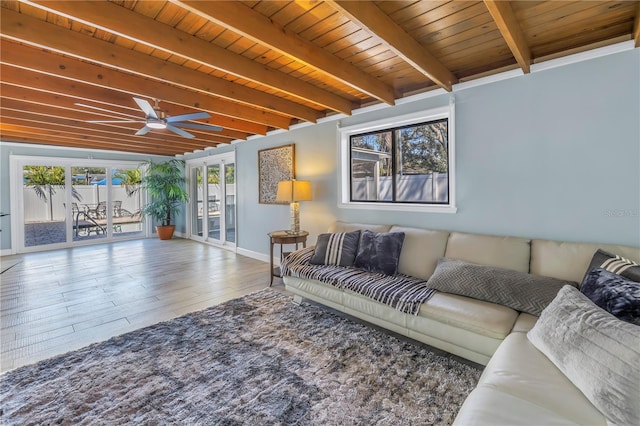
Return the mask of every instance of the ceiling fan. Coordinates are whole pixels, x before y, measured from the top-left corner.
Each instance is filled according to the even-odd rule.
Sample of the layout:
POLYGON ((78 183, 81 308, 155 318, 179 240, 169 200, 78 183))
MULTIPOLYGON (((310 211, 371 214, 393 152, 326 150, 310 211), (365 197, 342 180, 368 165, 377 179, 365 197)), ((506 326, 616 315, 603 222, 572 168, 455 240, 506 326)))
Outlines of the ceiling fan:
MULTIPOLYGON (((97 120, 87 121, 90 123, 121 123, 140 122, 146 124, 134 134, 137 135, 144 135, 154 129, 166 129, 186 138, 194 138, 193 134, 179 128, 180 127, 203 130, 214 131, 221 131, 222 127, 206 124, 190 123, 186 121, 210 118, 209 114, 205 112, 197 112, 174 116, 168 116, 158 105, 158 101, 156 98, 154 107, 145 99, 133 97, 134 100, 140 108, 145 114, 145 119, 127 120, 97 120)), ((94 107, 90 105, 76 103, 76 105, 95 109, 103 111, 108 111, 101 108, 94 107)))

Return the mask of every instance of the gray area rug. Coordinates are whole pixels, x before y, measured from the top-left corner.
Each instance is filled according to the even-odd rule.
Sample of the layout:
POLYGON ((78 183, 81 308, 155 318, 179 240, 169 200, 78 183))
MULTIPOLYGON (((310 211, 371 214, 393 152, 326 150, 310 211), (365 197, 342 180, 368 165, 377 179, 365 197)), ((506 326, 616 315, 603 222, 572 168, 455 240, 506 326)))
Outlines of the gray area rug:
POLYGON ((427 349, 334 314, 314 305, 295 306, 288 297, 269 288, 259 292, 215 307, 142 329, 47 360, 0 375, 0 423, 26 425, 58 424, 235 425, 245 424, 390 425, 450 424, 464 400, 478 382, 480 370, 453 359, 436 355, 427 349))

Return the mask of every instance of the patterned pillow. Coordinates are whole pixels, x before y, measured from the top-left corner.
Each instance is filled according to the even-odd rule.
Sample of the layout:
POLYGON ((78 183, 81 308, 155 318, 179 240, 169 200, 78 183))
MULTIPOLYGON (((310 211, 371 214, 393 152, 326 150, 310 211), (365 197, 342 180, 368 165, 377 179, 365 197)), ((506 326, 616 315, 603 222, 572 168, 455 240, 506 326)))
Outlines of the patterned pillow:
POLYGON ((516 310, 539 316, 555 297, 560 289, 565 285, 577 286, 575 282, 559 280, 549 277, 534 275, 509 269, 480 265, 454 259, 441 258, 438 262, 436 269, 428 281, 427 286, 440 291, 465 296, 506 306, 516 310))
POLYGON ((544 311, 527 337, 533 345, 550 359, 608 420, 607 424, 626 425, 640 425, 640 404, 638 404, 638 395, 640 391, 640 369, 637 364, 640 357, 640 327, 621 321, 600 308, 576 289, 566 285, 560 291, 557 296, 544 311))
POLYGON ((360 230, 348 233, 329 233, 319 235, 316 244, 314 253, 310 261, 311 264, 322 265, 353 266, 354 261, 357 254, 360 237, 360 230))
POLYGON ((596 268, 587 274, 581 286, 581 292, 601 308, 605 310, 621 320, 629 322, 633 324, 640 325, 640 283, 631 280, 601 268, 596 268))
POLYGON ((405 232, 375 233, 364 229, 355 262, 355 267, 362 269, 369 272, 386 274, 387 275, 396 275, 401 251, 405 236, 405 232))
POLYGON ((584 280, 591 271, 597 268, 601 268, 624 277, 632 280, 636 282, 640 282, 640 265, 637 263, 618 255, 614 255, 600 249, 598 249, 594 255, 585 275, 584 280))

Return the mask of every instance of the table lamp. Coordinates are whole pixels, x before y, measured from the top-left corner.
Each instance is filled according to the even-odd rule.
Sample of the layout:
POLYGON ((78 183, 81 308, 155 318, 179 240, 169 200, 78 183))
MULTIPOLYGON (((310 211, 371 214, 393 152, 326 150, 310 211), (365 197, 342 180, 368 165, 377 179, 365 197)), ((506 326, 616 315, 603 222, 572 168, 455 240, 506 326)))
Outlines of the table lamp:
POLYGON ((294 179, 289 181, 280 181, 278 184, 278 188, 276 197, 276 201, 285 202, 290 203, 290 227, 289 234, 297 234, 300 232, 299 213, 299 201, 312 201, 310 181, 299 181, 294 179))

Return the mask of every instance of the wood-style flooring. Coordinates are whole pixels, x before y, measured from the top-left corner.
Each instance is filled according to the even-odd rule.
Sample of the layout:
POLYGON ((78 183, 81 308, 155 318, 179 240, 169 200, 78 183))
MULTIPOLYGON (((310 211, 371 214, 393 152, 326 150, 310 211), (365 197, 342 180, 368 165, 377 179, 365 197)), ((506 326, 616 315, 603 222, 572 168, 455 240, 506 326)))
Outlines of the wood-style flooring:
MULTIPOLYGON (((161 240, 145 239, 4 257, 0 258, 0 292, 1 348, 0 371, 6 371, 98 342, 123 333, 198 310, 263 289, 269 285, 269 264, 215 247, 184 239, 161 240)), ((274 279, 274 287, 284 290, 281 279, 274 279)))

